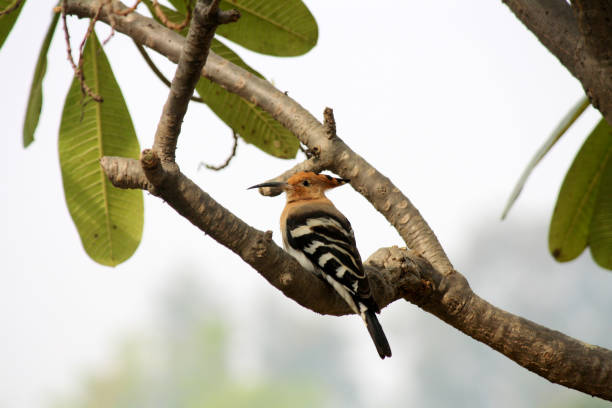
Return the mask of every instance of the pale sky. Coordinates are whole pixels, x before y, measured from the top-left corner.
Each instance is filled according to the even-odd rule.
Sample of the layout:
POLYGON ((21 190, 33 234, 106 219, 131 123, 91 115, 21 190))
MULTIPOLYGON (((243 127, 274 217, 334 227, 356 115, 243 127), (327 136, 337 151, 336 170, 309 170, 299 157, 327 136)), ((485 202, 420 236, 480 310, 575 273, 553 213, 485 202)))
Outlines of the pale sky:
MULTIPOLYGON (((561 182, 579 146, 600 116, 590 108, 536 169, 506 222, 499 222, 501 211, 524 166, 569 108, 584 94, 580 85, 500 1, 377 2, 335 1, 305 1, 319 24, 319 45, 298 59, 266 57, 232 46, 247 62, 320 119, 326 105, 334 109, 339 137, 392 180, 412 200, 436 233, 452 261, 482 297, 513 312, 512 299, 521 296, 538 299, 546 287, 514 286, 506 282, 512 272, 498 267, 487 271, 489 284, 479 284, 471 270, 464 270, 476 226, 486 225, 498 235, 510 234, 537 220, 538 227, 530 238, 550 272, 547 280, 586 279, 612 294, 612 274, 595 267, 583 272, 555 261, 547 254, 547 227, 561 182)), ((44 106, 35 141, 26 151, 21 146, 21 129, 33 69, 55 0, 29 2, 0 53, 0 68, 5 79, 0 97, 6 147, 0 167, 4 176, 0 188, 0 252, 2 256, 0 280, 0 407, 41 407, 54 395, 74 389, 79 375, 108 358, 115 343, 130 331, 146 327, 153 319, 157 300, 176 270, 185 266, 201 271, 203 285, 226 304, 229 319, 246 330, 257 322, 252 307, 262 301, 271 302, 323 327, 340 327, 348 332, 349 350, 367 367, 361 380, 395 395, 407 391, 417 372, 409 368, 418 358, 418 341, 405 332, 425 313, 400 301, 383 311, 380 319, 393 347, 393 358, 380 362, 365 331, 356 319, 321 318, 283 297, 240 259, 202 233, 155 197, 145 195, 145 227, 142 243, 132 258, 114 269, 97 265, 86 256, 65 205, 58 161, 57 140, 61 110, 72 77, 61 29, 53 38, 44 90, 44 106)), ((234 162, 224 172, 198 171, 198 162, 222 163, 231 148, 231 132, 202 105, 192 105, 185 119, 177 153, 180 169, 222 204, 257 229, 272 229, 279 245, 278 219, 284 198, 267 198, 245 188, 273 177, 297 162, 274 159, 241 141, 234 162)), ((167 91, 143 62, 130 40, 117 33, 105 48, 132 115, 142 149, 150 146, 167 91)), ((348 185, 329 196, 352 222, 363 259, 380 247, 403 244, 391 226, 348 185)), ((81 41, 83 22, 69 18, 74 45, 81 41)), ((244 370, 257 371, 259 362, 253 357, 244 370)), ((102 39, 108 34, 107 26, 98 23, 97 31, 102 39)), ((507 251, 508 258, 521 259, 525 254, 507 251)), ((173 67, 158 59, 170 77, 173 67)), ((366 391, 360 397, 366 403, 374 398, 366 391)), ((599 301, 584 295, 584 302, 599 301)), ((586 341, 579 331, 571 334, 586 341)))

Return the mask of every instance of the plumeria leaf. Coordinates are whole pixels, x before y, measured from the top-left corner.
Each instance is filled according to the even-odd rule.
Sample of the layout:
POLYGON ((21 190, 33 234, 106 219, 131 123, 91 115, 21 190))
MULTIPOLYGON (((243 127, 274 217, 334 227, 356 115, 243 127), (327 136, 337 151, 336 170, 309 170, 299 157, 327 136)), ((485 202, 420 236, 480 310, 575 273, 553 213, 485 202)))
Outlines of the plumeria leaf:
POLYGON ((126 190, 113 187, 101 168, 99 160, 104 156, 138 157, 140 150, 130 115, 109 63, 96 35, 92 33, 85 47, 83 69, 85 80, 94 93, 102 96, 104 102, 98 103, 83 97, 78 77, 73 80, 64 104, 59 135, 59 157, 65 196, 69 211, 79 233, 84 249, 93 260, 103 265, 114 266, 130 258, 140 243, 143 227, 143 198, 141 190, 126 190))

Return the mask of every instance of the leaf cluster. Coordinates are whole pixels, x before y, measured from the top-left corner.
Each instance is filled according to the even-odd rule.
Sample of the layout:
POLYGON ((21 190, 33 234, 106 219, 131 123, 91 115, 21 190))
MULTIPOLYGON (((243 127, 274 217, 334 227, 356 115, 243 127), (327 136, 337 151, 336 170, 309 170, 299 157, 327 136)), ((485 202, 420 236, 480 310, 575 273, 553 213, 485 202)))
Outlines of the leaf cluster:
MULTIPOLYGON (((116 80, 110 63, 94 31, 88 37, 82 52, 83 59, 81 70, 88 89, 103 99, 101 103, 93 101, 82 93, 82 78, 74 77, 65 100, 59 134, 59 158, 66 201, 84 248, 92 259, 104 265, 114 266, 128 259, 138 247, 143 229, 143 199, 141 191, 115 189, 106 178, 98 162, 104 156, 138 157, 140 150, 136 133, 120 86, 116 80)), ((238 9, 241 14, 241 23, 221 25, 217 31, 220 36, 253 51, 273 56, 286 57, 302 55, 314 47, 318 38, 318 29, 315 19, 301 0, 230 0, 221 2, 220 9, 238 9)), ((201 98, 193 98, 207 105, 238 137, 271 155, 286 159, 295 157, 299 146, 297 138, 262 109, 202 77, 195 88, 201 98)), ((59 6, 53 15, 39 53, 26 110, 23 132, 23 143, 26 148, 32 143, 41 113, 43 98, 43 82, 46 70, 48 51, 59 21, 59 6)), ((160 6, 167 20, 173 23, 187 21, 194 0, 170 0, 171 7, 160 6)), ((238 54, 216 37, 212 42, 210 50, 261 78, 265 78, 240 58, 238 54)), ((26 1, 22 0, 16 9, 0 16, 0 48, 8 36, 26 1)), ((0 0, 0 11, 16 6, 15 0, 0 0)), ((149 57, 142 55, 156 76, 162 75, 149 57)), ((152 15, 157 18, 152 0, 143 0, 152 15)), ((180 33, 186 36, 188 24, 180 33)))
MULTIPOLYGON (((593 259, 603 268, 612 269, 612 128, 603 117, 596 127, 587 137, 567 173, 560 190, 550 224, 549 237, 549 251, 558 262, 567 262, 576 258, 589 246, 593 259)), ((532 159, 523 173, 510 197, 502 216, 504 218, 518 197, 527 179, 535 167, 584 112, 590 104, 586 95, 569 111, 532 159)))

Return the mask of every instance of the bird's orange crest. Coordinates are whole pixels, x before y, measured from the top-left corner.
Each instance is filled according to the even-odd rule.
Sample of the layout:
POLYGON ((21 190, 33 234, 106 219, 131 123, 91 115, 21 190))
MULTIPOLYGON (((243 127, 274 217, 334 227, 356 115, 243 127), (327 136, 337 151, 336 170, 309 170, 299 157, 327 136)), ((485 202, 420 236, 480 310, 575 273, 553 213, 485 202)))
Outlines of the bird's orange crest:
POLYGON ((298 172, 289 178, 287 182, 287 187, 285 190, 287 194, 287 198, 288 202, 293 202, 301 200, 310 200, 324 198, 324 192, 329 189, 337 187, 348 182, 350 180, 338 178, 323 174, 319 174, 312 172, 298 172))
POLYGON ((263 188, 267 187, 271 188, 282 189, 287 195, 288 202, 293 202, 301 200, 309 200, 323 198, 326 190, 340 186, 351 180, 338 178, 328 175, 302 171, 294 174, 285 182, 268 182, 259 184, 249 187, 249 189, 256 188, 263 188))
POLYGON ((320 174, 312 172, 303 172, 303 171, 295 174, 288 179, 287 182, 290 186, 296 186, 301 185, 307 187, 310 185, 316 185, 325 186, 327 190, 329 188, 333 188, 345 184, 351 180, 333 177, 329 175, 324 174, 320 174))

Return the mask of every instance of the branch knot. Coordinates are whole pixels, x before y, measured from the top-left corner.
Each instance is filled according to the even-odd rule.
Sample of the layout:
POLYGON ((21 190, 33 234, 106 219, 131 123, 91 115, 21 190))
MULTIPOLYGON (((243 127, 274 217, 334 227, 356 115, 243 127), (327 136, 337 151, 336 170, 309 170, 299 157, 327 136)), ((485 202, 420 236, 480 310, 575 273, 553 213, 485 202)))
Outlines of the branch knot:
POLYGON ((165 177, 165 173, 158 155, 154 150, 150 149, 146 149, 142 151, 140 158, 140 163, 143 171, 148 181, 157 189, 161 186, 164 181, 165 177))
POLYGON ((332 108, 326 107, 324 111, 324 128, 328 139, 333 139, 336 135, 336 124, 332 108))
POLYGON ((269 230, 259 235, 254 245, 253 250, 254 256, 257 258, 264 258, 267 254, 267 250, 268 246, 272 240, 272 231, 269 230))
POLYGON ((230 9, 232 10, 219 10, 216 16, 216 24, 219 24, 217 25, 232 23, 238 21, 241 16, 241 14, 238 10, 234 9, 230 9))

